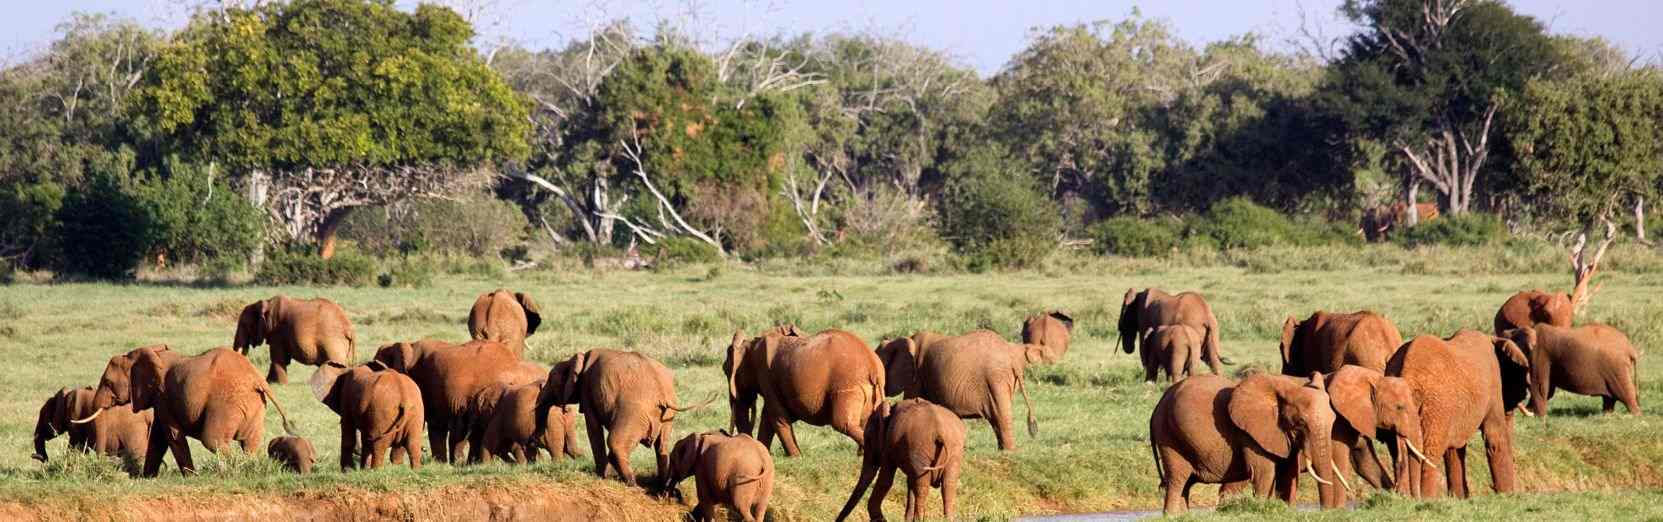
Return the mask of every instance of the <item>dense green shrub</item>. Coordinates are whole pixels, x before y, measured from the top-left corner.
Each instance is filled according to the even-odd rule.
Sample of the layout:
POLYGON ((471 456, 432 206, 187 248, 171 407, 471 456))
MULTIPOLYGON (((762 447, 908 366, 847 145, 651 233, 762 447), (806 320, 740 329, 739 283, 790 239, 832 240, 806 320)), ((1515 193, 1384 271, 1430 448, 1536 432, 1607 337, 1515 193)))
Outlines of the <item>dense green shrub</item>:
POLYGON ((380 287, 391 287, 424 288, 430 286, 436 272, 435 263, 427 258, 418 256, 411 256, 402 258, 390 266, 387 271, 378 276, 377 281, 380 287))
POLYGON ((56 217, 63 204, 67 193, 62 185, 49 181, 35 183, 25 182, 13 182, 0 187, 0 257, 14 258, 23 266, 41 265, 52 259, 52 234, 56 217))
POLYGON ((152 244, 150 217, 144 206, 123 188, 120 176, 106 172, 97 172, 90 176, 83 188, 69 193, 57 215, 58 223, 55 242, 61 251, 60 268, 67 272, 109 279, 125 279, 130 277, 152 244))
POLYGON ((1485 245, 1507 238, 1507 227, 1497 215, 1485 213, 1470 212, 1459 215, 1448 215, 1411 227, 1403 227, 1401 232, 1395 238, 1407 247, 1428 245, 1471 246, 1485 245))
POLYGON ((215 178, 211 169, 169 161, 166 176, 154 175, 139 182, 134 190, 134 197, 150 216, 150 252, 164 256, 168 262, 203 264, 213 260, 218 268, 238 268, 255 250, 264 238, 264 214, 220 179, 215 178))
POLYGON ((1089 228, 1088 233, 1093 241, 1093 250, 1102 255, 1114 255, 1132 257, 1149 257, 1167 254, 1179 246, 1182 235, 1182 223, 1161 219, 1143 219, 1126 216, 1120 216, 1098 222, 1089 228))
POLYGON ((374 260, 364 255, 349 251, 338 251, 334 257, 326 260, 304 249, 292 250, 278 250, 268 257, 260 266, 254 277, 257 283, 271 286, 284 285, 343 286, 367 286, 377 274, 374 260))
POLYGON ((1004 173, 1002 155, 990 151, 973 153, 970 157, 955 161, 949 168, 950 177, 938 206, 940 235, 951 244, 955 252, 966 257, 966 268, 976 271, 992 268, 1017 268, 1037 266, 1057 249, 1061 222, 1056 204, 1033 187, 1029 180, 1004 173))
POLYGON ((498 255, 504 248, 519 241, 528 227, 527 218, 514 205, 487 194, 472 194, 458 201, 438 199, 421 199, 405 201, 384 207, 365 208, 352 212, 341 225, 340 238, 356 242, 364 252, 374 256, 387 257, 397 254, 427 253, 481 257, 498 255))
POLYGON ((1288 218, 1272 209, 1259 205, 1244 197, 1234 197, 1214 205, 1197 225, 1195 232, 1211 237, 1221 249, 1253 248, 1292 243, 1297 233, 1293 224, 1288 218))
POLYGON ((721 261, 721 255, 711 246, 697 239, 682 237, 668 237, 658 241, 657 249, 654 254, 655 268, 666 268, 681 264, 712 263, 721 261))

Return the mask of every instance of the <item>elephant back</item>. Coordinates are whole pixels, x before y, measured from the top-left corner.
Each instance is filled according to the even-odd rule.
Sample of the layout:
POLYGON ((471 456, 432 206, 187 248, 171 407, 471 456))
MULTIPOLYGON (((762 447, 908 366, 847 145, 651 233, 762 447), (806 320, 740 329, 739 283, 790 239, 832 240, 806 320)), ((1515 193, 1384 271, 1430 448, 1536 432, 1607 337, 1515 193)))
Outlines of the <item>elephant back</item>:
POLYGON ((980 416, 988 413, 988 391, 991 386, 1014 388, 1015 378, 1026 368, 1022 352, 995 332, 981 330, 954 337, 943 338, 921 349, 920 367, 918 371, 919 393, 923 398, 943 406, 961 416, 980 416))

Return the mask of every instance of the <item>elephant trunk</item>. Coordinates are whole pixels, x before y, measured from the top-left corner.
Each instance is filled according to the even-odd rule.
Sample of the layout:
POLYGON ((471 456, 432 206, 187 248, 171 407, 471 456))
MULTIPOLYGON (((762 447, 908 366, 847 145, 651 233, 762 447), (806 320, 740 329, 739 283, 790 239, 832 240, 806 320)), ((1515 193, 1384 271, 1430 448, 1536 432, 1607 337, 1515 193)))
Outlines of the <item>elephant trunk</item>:
POLYGON ((738 397, 730 399, 730 408, 731 412, 730 427, 737 434, 752 435, 755 427, 755 397, 738 397))
POLYGON ((877 451, 869 451, 863 463, 861 474, 850 496, 836 518, 838 522, 845 520, 852 512, 874 479, 878 471, 876 455, 877 451))
MULTIPOLYGON (((1308 434, 1305 438, 1306 454, 1311 456, 1306 461, 1306 469, 1319 484, 1318 491, 1320 504, 1325 509, 1340 507, 1342 495, 1338 487, 1344 483, 1349 490, 1349 486, 1337 472, 1328 438, 1308 434)), ((1312 433, 1330 433, 1331 426, 1319 426, 1312 433)))
POLYGON ((33 458, 44 463, 48 461, 45 443, 49 440, 56 437, 57 433, 52 424, 53 404, 49 402, 41 408, 33 438, 34 451, 33 458))
POLYGON ((1123 352, 1127 354, 1131 354, 1135 352, 1135 348, 1137 332, 1135 325, 1129 325, 1124 319, 1120 325, 1119 334, 1123 352))

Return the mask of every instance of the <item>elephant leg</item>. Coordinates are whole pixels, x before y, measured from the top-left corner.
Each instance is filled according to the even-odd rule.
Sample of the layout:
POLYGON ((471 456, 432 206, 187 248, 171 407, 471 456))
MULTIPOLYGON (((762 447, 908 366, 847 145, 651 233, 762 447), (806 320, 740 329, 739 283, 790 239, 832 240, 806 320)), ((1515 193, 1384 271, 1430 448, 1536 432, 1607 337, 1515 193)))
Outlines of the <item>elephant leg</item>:
POLYGON ((1602 413, 1608 415, 1613 413, 1615 405, 1617 401, 1615 397, 1611 396, 1602 396, 1602 413))
POLYGON ((377 469, 383 466, 391 447, 392 438, 384 436, 369 442, 369 469, 377 469))
POLYGON ((1187 351, 1176 349, 1168 350, 1168 355, 1166 363, 1166 369, 1168 376, 1170 382, 1177 382, 1185 372, 1187 357, 1187 351))
MULTIPOLYGON (((776 421, 775 416, 770 409, 764 407, 762 412, 759 426, 757 428, 757 440, 766 448, 770 448, 776 434, 776 421)), ((787 456, 793 456, 788 449, 787 456)), ((786 445, 782 441, 782 447, 786 445)))
MULTIPOLYGON (((168 443, 169 449, 173 454, 175 459, 176 464, 184 475, 194 475, 196 471, 187 438, 182 431, 174 429, 169 429, 169 439, 168 443)), ((161 464, 158 459, 157 465, 161 464)))
POLYGON ((1266 458, 1254 456, 1249 458, 1247 465, 1249 469, 1249 481, 1253 489, 1253 493, 1256 498, 1270 498, 1273 493, 1274 481, 1277 477, 1277 464, 1266 458))
POLYGON ((595 463, 595 472, 598 478, 605 478, 608 465, 607 450, 605 433, 596 415, 585 415, 587 433, 595 463))
POLYGON ((428 422, 428 434, 429 446, 433 451, 435 460, 439 462, 450 462, 450 455, 447 444, 448 428, 443 422, 428 422))
POLYGON ((864 424, 871 411, 867 406, 871 403, 863 392, 859 397, 851 394, 840 394, 837 399, 832 402, 830 425, 834 430, 847 436, 854 441, 857 447, 857 454, 861 454, 864 450, 864 424))
POLYGON ((607 450, 610 454, 610 462, 618 471, 622 480, 628 485, 633 487, 637 485, 636 477, 630 465, 629 456, 633 447, 639 443, 640 436, 625 435, 623 430, 614 429, 609 434, 607 450))
POLYGON ((452 460, 452 464, 459 466, 465 463, 469 463, 472 456, 468 452, 468 438, 470 434, 465 430, 453 426, 448 432, 449 453, 452 460))
POLYGON ((914 477, 909 477, 907 501, 907 520, 912 522, 924 518, 925 505, 930 488, 929 475, 927 472, 914 477))
POLYGON ((1624 371, 1620 372, 1619 381, 1616 386, 1612 387, 1617 391, 1617 399, 1621 401, 1627 409, 1630 415, 1639 415, 1642 413, 1638 402, 1638 393, 1636 379, 1633 368, 1629 368, 1624 371))
POLYGON ((1202 354, 1206 360, 1214 375, 1223 375, 1220 348, 1218 327, 1215 323, 1207 327, 1208 337, 1204 342, 1202 349, 1202 354))
POLYGON ((1170 516, 1175 516, 1182 513, 1187 509, 1189 488, 1192 481, 1193 469, 1189 461, 1185 459, 1175 450, 1159 445, 1156 449, 1159 455, 1165 500, 1164 507, 1165 513, 1170 516))
POLYGON ((485 442, 485 434, 483 429, 474 428, 469 431, 467 436, 469 448, 469 464, 476 464, 489 461, 491 456, 487 450, 485 442))
POLYGON ((168 428, 158 419, 152 424, 141 476, 146 477, 154 477, 158 474, 162 461, 170 447, 171 441, 168 428))
MULTIPOLYGON (((1443 493, 1443 482, 1436 467, 1422 464, 1419 460, 1412 460, 1411 467, 1419 470, 1419 485, 1421 498, 1440 498, 1443 493)), ((1450 450, 1440 445, 1436 446, 1429 444, 1424 449, 1429 457, 1446 454, 1450 450)), ((1406 454, 1403 458, 1410 459, 1406 454)))
POLYGON ((1492 488, 1498 493, 1510 493, 1515 491, 1515 465, 1513 457, 1511 417, 1503 415, 1493 415, 1480 427, 1485 445, 1485 451, 1492 476, 1492 488))
POLYGON ((271 360, 266 379, 268 383, 279 384, 287 384, 288 381, 286 368, 290 361, 290 357, 286 350, 277 347, 273 345, 270 350, 271 360))
POLYGON ((795 457, 801 454, 800 449, 795 438, 791 422, 782 415, 773 415, 771 424, 773 432, 777 432, 788 457, 795 457))
POLYGON ((1393 479, 1380 464, 1380 459, 1373 443, 1367 440, 1362 440, 1363 446, 1350 448, 1348 460, 1358 475, 1362 477, 1373 488, 1379 490, 1391 490, 1396 486, 1393 479))
POLYGON ((1274 462, 1273 487, 1277 498, 1292 505, 1297 498, 1299 477, 1302 467, 1298 463, 1309 458, 1304 455, 1300 455, 1293 458, 1284 459, 1274 462))
POLYGON ((882 504, 893 484, 897 467, 884 462, 879 470, 877 479, 873 486, 868 504, 869 519, 873 522, 880 522, 885 520, 882 510, 882 504))
POLYGON ((409 459, 409 465, 412 470, 419 470, 422 462, 422 449, 419 436, 415 436, 407 433, 402 438, 405 445, 404 451, 409 459))
POLYGON ((960 470, 958 464, 952 464, 942 471, 941 491, 944 514, 942 518, 953 521, 956 509, 956 499, 957 487, 960 470))
POLYGON ((653 448, 656 454, 655 473, 660 484, 668 486, 669 470, 669 454, 674 442, 671 439, 673 432, 673 422, 665 422, 659 426, 653 448))
POLYGON ((526 444, 513 444, 511 453, 516 463, 527 464, 533 464, 537 461, 539 450, 534 447, 528 449, 526 444))
POLYGON ((1001 388, 995 385, 991 391, 993 402, 991 411, 984 411, 983 414, 993 428, 1000 451, 1012 451, 1016 450, 1014 431, 1012 425, 1012 390, 1014 383, 1009 387, 1001 388))
POLYGON ((1231 496, 1243 494, 1248 492, 1251 485, 1251 481, 1236 481, 1224 483, 1220 486, 1219 495, 1220 498, 1226 498, 1231 496))
POLYGON ((1156 382, 1159 368, 1151 348, 1145 344, 1139 347, 1140 361, 1144 369, 1145 378, 1145 382, 1156 382))
POLYGON ((1449 493, 1453 497, 1465 499, 1469 497, 1469 492, 1465 468, 1466 450, 1465 446, 1449 449, 1445 454, 1446 480, 1449 493))
POLYGON ((716 504, 700 499, 693 511, 693 519, 700 522, 711 521, 717 520, 715 514, 716 504))
POLYGON ((759 521, 752 514, 751 506, 755 504, 755 497, 758 492, 758 487, 755 483, 751 484, 741 485, 731 489, 730 494, 732 506, 731 512, 737 514, 742 521, 748 522, 759 521))
POLYGON ((354 457, 357 452, 357 431, 355 427, 347 421, 344 415, 341 425, 341 442, 340 461, 342 472, 355 468, 355 463, 354 457))

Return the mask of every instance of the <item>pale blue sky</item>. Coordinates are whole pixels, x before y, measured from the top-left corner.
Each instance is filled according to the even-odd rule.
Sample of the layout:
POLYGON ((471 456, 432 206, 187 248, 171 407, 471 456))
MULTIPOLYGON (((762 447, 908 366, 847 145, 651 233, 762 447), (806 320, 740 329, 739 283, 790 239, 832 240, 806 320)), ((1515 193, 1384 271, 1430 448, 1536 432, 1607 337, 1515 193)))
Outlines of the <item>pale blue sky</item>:
MULTIPOLYGON (((720 39, 738 35, 869 30, 891 35, 946 52, 989 76, 1025 45, 1030 28, 1078 22, 1122 18, 1136 6, 1146 17, 1168 19, 1184 39, 1199 44, 1251 31, 1263 34, 1277 46, 1297 33, 1300 5, 1331 38, 1345 35, 1352 29, 1333 15, 1340 0, 1098 0, 953 1, 949 0, 848 0, 843 2, 802 0, 668 0, 648 1, 582 0, 444 0, 439 4, 488 6, 478 21, 486 37, 512 39, 535 46, 551 45, 583 33, 588 21, 628 17, 641 29, 652 30, 663 19, 687 19, 685 12, 697 11, 693 31, 720 39)), ((1663 0, 1511 0, 1516 10, 1543 20, 1554 32, 1604 37, 1654 63, 1663 51, 1663 0)), ((117 12, 151 25, 172 26, 183 20, 182 0, 0 0, 6 14, 0 18, 0 57, 14 57, 40 49, 54 37, 54 26, 72 11, 117 12)))

